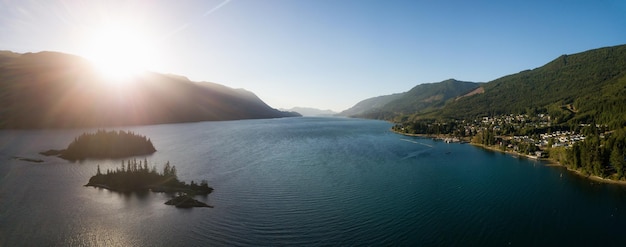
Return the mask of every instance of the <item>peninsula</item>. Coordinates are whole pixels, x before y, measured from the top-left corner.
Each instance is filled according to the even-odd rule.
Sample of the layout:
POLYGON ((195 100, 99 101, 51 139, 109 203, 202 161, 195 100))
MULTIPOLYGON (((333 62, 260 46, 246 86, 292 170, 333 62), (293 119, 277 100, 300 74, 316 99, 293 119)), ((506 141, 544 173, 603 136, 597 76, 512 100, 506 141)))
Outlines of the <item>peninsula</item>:
POLYGON ((50 150, 39 153, 48 156, 54 155, 67 160, 80 160, 88 158, 122 158, 131 156, 152 154, 156 151, 150 139, 143 136, 137 135, 132 132, 120 131, 111 131, 99 130, 95 133, 84 133, 72 141, 65 150, 50 150))

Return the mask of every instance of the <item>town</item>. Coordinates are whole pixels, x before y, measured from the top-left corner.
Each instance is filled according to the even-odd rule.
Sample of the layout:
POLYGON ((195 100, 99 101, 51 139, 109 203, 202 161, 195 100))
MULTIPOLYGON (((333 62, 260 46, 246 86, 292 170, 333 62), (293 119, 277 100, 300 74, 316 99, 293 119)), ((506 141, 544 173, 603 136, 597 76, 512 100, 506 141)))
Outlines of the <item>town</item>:
POLYGON ((547 149, 560 147, 571 148, 575 143, 585 140, 586 132, 597 132, 603 138, 606 127, 598 124, 592 129, 590 124, 566 125, 554 124, 549 114, 540 113, 535 115, 523 114, 512 114, 477 118, 473 120, 451 120, 447 121, 431 120, 423 120, 394 125, 393 130, 402 134, 428 136, 448 142, 469 142, 499 149, 504 152, 513 152, 533 158, 547 158, 547 149))

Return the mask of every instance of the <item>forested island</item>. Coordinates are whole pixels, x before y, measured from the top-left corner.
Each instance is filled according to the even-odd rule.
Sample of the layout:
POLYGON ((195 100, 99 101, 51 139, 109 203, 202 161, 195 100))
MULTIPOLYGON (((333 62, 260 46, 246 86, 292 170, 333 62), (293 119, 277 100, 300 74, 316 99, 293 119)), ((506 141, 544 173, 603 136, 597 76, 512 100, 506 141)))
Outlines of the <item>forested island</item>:
POLYGON ((179 193, 179 195, 166 203, 178 207, 211 207, 192 198, 196 195, 209 195, 214 189, 209 187, 207 181, 203 180, 198 184, 192 181, 188 184, 178 180, 176 167, 167 162, 164 167, 162 172, 158 172, 155 166, 149 169, 147 160, 142 161, 130 160, 126 164, 123 160, 120 167, 114 170, 108 169, 103 173, 98 165, 96 175, 92 176, 89 181, 85 186, 89 186, 108 189, 108 190, 120 192, 137 192, 148 191, 158 192, 179 193))
POLYGON ((80 160, 88 158, 121 158, 139 155, 146 155, 156 152, 151 140, 144 136, 137 135, 133 132, 119 131, 111 131, 99 130, 94 133, 84 133, 72 141, 65 150, 50 150, 40 153, 47 156, 54 155, 67 160, 80 160))

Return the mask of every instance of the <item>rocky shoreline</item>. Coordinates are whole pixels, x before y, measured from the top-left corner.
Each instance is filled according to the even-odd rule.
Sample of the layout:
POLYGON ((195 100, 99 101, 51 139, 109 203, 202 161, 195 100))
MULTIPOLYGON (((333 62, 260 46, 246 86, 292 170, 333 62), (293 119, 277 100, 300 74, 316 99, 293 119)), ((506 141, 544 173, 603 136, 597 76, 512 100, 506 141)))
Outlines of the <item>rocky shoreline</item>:
POLYGON ((171 199, 164 203, 164 204, 168 205, 172 205, 178 208, 184 208, 201 207, 205 207, 212 208, 214 207, 207 204, 194 199, 190 196, 187 194, 181 194, 171 199))

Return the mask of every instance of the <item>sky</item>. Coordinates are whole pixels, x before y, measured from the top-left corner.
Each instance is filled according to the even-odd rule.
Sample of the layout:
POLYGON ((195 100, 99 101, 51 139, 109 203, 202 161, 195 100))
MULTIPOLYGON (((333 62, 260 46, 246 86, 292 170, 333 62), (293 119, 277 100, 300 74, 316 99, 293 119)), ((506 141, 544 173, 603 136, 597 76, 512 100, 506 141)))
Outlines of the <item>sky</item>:
POLYGON ((526 0, 522 1, 480 0, 469 1, 431 0, 398 1, 388 0, 264 0, 133 1, 0 0, 0 50, 19 52, 57 51, 105 61, 117 60, 116 66, 136 66, 158 72, 182 75, 194 81, 209 81, 235 88, 243 88, 253 92, 271 106, 277 108, 310 107, 342 111, 366 98, 407 91, 418 84, 437 82, 452 78, 465 81, 487 82, 509 74, 542 66, 562 54, 571 54, 602 47, 626 44, 626 0, 526 0))

